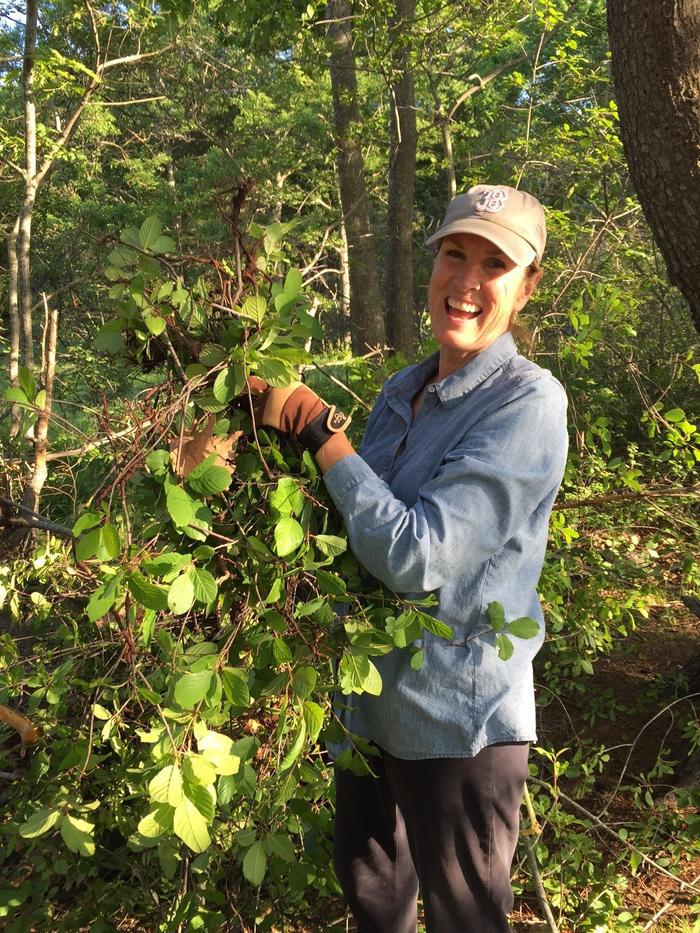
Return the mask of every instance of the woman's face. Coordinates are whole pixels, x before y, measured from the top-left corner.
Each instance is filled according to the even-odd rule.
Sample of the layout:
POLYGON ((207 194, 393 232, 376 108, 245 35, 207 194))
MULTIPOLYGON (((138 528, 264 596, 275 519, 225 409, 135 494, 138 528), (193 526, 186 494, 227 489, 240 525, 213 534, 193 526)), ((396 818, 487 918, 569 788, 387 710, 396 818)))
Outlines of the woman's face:
POLYGON ((460 233, 443 238, 433 266, 429 288, 429 310, 433 333, 441 348, 441 374, 445 368, 443 362, 453 371, 475 354, 486 348, 510 327, 511 318, 524 307, 540 277, 540 273, 528 275, 526 269, 517 265, 492 242, 476 234, 460 233))

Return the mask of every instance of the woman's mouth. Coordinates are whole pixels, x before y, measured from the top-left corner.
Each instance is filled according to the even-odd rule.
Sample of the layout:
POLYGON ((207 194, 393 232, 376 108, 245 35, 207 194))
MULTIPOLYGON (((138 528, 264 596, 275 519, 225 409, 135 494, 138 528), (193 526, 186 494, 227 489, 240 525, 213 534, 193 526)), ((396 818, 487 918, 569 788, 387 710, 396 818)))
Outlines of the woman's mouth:
POLYGON ((471 302, 460 302, 447 298, 445 301, 445 311, 450 317, 456 320, 466 321, 473 320, 481 314, 482 310, 480 307, 471 302))

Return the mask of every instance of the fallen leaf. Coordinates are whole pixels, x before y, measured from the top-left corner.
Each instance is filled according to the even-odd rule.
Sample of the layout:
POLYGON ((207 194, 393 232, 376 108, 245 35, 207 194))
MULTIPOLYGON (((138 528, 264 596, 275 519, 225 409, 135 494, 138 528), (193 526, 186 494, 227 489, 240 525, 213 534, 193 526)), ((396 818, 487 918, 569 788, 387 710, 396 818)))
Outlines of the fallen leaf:
POLYGON ((21 739, 24 744, 29 744, 38 741, 42 733, 41 728, 35 725, 26 717, 16 712, 5 706, 0 705, 0 721, 4 721, 16 730, 20 735, 21 739))
POLYGON ((201 463, 214 452, 216 456, 212 464, 225 468, 232 476, 235 468, 229 461, 233 447, 244 432, 238 431, 224 437, 214 436, 213 432, 216 421, 215 415, 211 414, 202 430, 193 434, 185 432, 182 437, 182 444, 179 438, 171 444, 170 463, 177 476, 184 480, 201 463))

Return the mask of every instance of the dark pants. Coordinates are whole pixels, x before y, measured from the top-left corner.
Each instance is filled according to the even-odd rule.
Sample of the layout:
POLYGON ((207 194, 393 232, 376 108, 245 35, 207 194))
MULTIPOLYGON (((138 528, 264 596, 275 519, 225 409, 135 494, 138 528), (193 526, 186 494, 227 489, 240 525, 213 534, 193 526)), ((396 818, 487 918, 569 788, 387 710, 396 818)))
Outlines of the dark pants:
POLYGON ((400 760, 385 752, 369 761, 376 776, 357 776, 346 770, 336 769, 336 821, 334 851, 336 874, 361 933, 415 933, 417 924, 417 894, 420 885, 428 933, 499 933, 511 930, 506 917, 514 902, 509 876, 519 830, 519 811, 527 774, 528 743, 489 746, 471 759, 400 760))

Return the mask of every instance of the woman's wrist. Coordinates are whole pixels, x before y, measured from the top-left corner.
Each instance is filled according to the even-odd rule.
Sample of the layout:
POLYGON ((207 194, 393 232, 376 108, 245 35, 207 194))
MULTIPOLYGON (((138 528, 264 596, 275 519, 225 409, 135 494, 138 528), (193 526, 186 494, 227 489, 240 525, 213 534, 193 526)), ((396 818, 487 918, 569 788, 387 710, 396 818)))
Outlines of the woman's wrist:
POLYGON ((338 432, 331 437, 317 452, 315 455, 317 463, 322 473, 326 473, 335 463, 342 459, 355 453, 354 449, 348 440, 344 432, 338 432))

